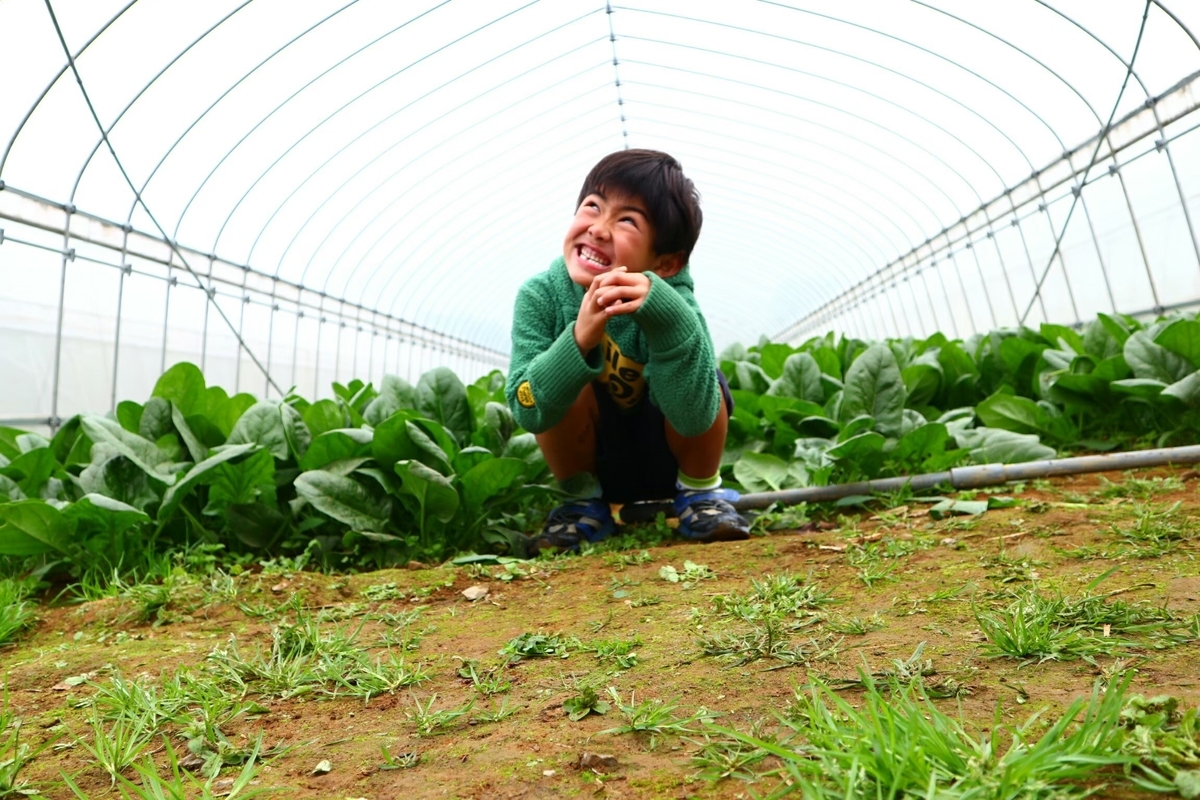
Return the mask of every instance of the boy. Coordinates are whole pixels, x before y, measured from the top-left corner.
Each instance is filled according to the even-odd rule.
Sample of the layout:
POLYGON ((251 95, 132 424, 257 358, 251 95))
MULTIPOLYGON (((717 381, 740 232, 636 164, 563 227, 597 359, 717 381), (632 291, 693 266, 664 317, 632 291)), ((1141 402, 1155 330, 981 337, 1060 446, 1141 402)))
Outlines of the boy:
POLYGON ((515 303, 511 366, 506 395, 519 425, 535 434, 550 469, 561 485, 585 473, 598 479, 599 490, 552 510, 535 548, 577 549, 581 540, 601 541, 615 529, 609 504, 672 497, 682 536, 706 542, 748 538, 748 524, 729 503, 737 494, 720 489, 720 464, 732 401, 718 369, 706 324, 695 299, 687 264, 702 223, 698 194, 674 157, 652 150, 626 150, 604 157, 587 176, 564 241, 562 257, 522 286, 515 303))

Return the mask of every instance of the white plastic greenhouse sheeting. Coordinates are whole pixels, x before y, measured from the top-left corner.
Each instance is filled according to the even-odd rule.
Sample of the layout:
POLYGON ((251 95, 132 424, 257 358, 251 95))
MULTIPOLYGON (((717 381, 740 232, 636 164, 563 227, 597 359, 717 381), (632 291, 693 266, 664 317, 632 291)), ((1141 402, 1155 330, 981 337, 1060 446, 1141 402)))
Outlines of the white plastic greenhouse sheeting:
POLYGON ((211 383, 258 392, 296 385, 303 394, 326 395, 329 382, 449 364, 468 378, 505 365, 513 297, 520 283, 555 257, 581 180, 598 157, 624 146, 661 148, 678 156, 703 193, 705 227, 691 264, 717 346, 767 335, 793 340, 831 329, 862 336, 973 332, 1046 319, 1071 324, 1103 310, 1147 314, 1200 301, 1200 84, 1200 3, 1187 0, 752 2, 514 0, 254 0, 3 0, 0 8, 0 420, 35 425, 147 394, 161 368, 182 359, 201 363, 211 383))

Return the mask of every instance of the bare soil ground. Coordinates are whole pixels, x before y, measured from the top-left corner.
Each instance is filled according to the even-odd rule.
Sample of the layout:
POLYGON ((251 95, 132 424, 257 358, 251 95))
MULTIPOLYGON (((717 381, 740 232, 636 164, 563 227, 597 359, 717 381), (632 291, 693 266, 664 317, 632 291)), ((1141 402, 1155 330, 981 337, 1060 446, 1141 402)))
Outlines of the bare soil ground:
MULTIPOLYGON (((1200 501, 1195 472, 1156 470, 1064 479, 978 494, 978 499, 1010 494, 1018 504, 976 516, 931 520, 926 503, 910 502, 887 511, 825 510, 816 530, 773 532, 744 542, 706 546, 676 542, 644 548, 531 563, 514 577, 499 565, 427 568, 338 576, 310 573, 248 572, 203 597, 175 601, 150 621, 137 621, 135 603, 117 598, 43 608, 36 628, 0 655, 9 701, 32 742, 54 741, 24 773, 34 789, 51 799, 74 797, 60 777, 65 771, 90 798, 110 794, 110 780, 76 740, 90 741, 86 702, 113 673, 158 682, 178 670, 211 673, 210 653, 234 640, 242 654, 271 646, 272 625, 295 618, 291 609, 261 618, 246 612, 294 606, 321 620, 322 630, 356 632, 355 644, 375 656, 401 647, 409 664, 426 664, 430 680, 364 701, 319 691, 285 699, 248 690, 263 712, 239 716, 224 731, 239 746, 261 733, 266 747, 285 742, 291 749, 266 761, 256 781, 294 798, 746 797, 767 792, 779 784, 774 758, 757 764, 758 780, 706 780, 694 758, 701 736, 602 733, 625 720, 617 708, 572 722, 561 707, 580 681, 616 689, 622 699, 674 701, 678 717, 703 709, 720 713, 719 725, 743 731, 772 729, 799 687, 815 677, 830 682, 893 669, 921 647, 920 661, 931 660, 925 684, 948 689, 938 707, 985 727, 997 718, 1017 723, 1043 707, 1050 719, 1115 668, 1136 668, 1131 692, 1174 695, 1191 707, 1200 702, 1200 644, 1129 647, 1114 668, 1115 657, 1035 663, 987 655, 974 611, 1026 586, 1077 597, 1108 570, 1092 593, 1163 606, 1184 616, 1200 613, 1200 538, 1192 538, 1200 501), (748 632, 753 626, 720 613, 720 596, 744 595, 754 581, 789 573, 828 591, 832 602, 785 635, 798 658, 765 657, 738 665, 738 656, 706 656, 700 643, 707 634, 748 632), (625 669, 586 650, 510 663, 499 651, 520 634, 542 632, 580 640, 640 638, 636 664, 625 669), (484 698, 459 672, 466 658, 512 682, 509 691, 484 698), (476 700, 470 712, 422 737, 412 715, 433 696, 432 710, 454 709, 476 700), (1163 512, 1180 535, 1140 540, 1121 533, 1145 514, 1163 512), (716 578, 672 583, 659 576, 664 566, 683 572, 686 560, 708 567, 716 578), (418 753, 416 765, 385 770, 381 744, 394 756, 418 753), (477 719, 503 702, 517 711, 498 722, 477 719), (579 766, 585 752, 615 757, 596 767, 579 766), (470 602, 462 592, 475 585, 488 589, 486 597, 470 602), (879 629, 860 634, 843 632, 855 620, 879 629), (418 610, 410 624, 398 628, 396 614, 418 610), (66 680, 88 674, 92 683, 66 680), (313 773, 327 759, 329 772, 313 773)), ((164 743, 156 738, 147 749, 165 771, 164 743)), ((1105 796, 1138 795, 1130 785, 1114 783, 1105 796)), ((848 684, 841 693, 852 701, 861 689, 848 684)))

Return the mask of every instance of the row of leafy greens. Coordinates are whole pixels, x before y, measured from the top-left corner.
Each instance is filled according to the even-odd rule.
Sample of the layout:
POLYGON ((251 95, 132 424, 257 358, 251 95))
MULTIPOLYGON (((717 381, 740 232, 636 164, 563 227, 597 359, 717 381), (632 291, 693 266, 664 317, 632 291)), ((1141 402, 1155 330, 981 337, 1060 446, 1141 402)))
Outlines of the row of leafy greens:
POLYGON ((727 477, 749 491, 767 491, 885 476, 939 471, 967 463, 1020 462, 1054 457, 1059 453, 1195 443, 1200 423, 1200 321, 1181 314, 1146 324, 1128 316, 1102 314, 1080 329, 1051 324, 994 331, 954 341, 939 333, 923 340, 908 338, 873 343, 831 334, 810 339, 798 347, 764 341, 753 347, 732 346, 720 355, 720 366, 730 382, 735 403, 723 467, 727 477))
POLYGON ((425 373, 414 387, 396 376, 386 376, 378 389, 358 381, 334 387, 334 398, 310 402, 293 394, 281 400, 261 400, 209 386, 197 366, 180 362, 161 376, 145 404, 124 401, 108 416, 84 414, 69 420, 51 437, 0 427, 0 556, 67 566, 73 573, 127 571, 144 554, 218 543, 234 553, 288 554, 303 551, 316 542, 327 563, 343 566, 388 566, 413 559, 438 560, 459 551, 511 547, 526 515, 552 498, 547 469, 533 435, 519 431, 503 397, 504 376, 497 371, 468 386, 444 366, 425 373))
MULTIPOLYGON (((429 371, 414 385, 387 375, 378 388, 358 381, 333 385, 333 397, 310 402, 292 393, 281 400, 261 400, 208 385, 197 366, 181 362, 162 375, 145 404, 122 401, 110 415, 80 415, 68 421, 49 439, 32 432, 0 427, 0 557, 66 565, 72 572, 125 570, 136 557, 201 544, 221 545, 232 553, 285 555, 317 546, 326 563, 344 568, 440 559, 462 551, 521 550, 522 534, 538 528, 542 512, 558 495, 533 435, 519 430, 504 400, 504 376, 496 371, 467 386, 446 367, 429 371)), ((753 492, 948 469, 966 463, 1016 462, 1055 457, 1058 453, 1196 442, 1200 423, 1200 321, 1183 315, 1147 322, 1103 313, 1080 330, 1057 325, 994 331, 959 341, 936 335, 874 342, 826 334, 795 347, 769 342, 728 348, 719 359, 735 398, 722 470, 731 485, 753 492)))

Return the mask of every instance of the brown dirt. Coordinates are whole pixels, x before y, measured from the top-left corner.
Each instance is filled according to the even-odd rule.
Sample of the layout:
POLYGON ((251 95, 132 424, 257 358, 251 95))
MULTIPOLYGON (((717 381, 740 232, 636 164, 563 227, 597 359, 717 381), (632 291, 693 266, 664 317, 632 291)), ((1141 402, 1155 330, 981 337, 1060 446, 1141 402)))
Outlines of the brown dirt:
MULTIPOLYGON (((1026 719, 1037 708, 1054 715, 1073 699, 1088 694, 1101 669, 1080 661, 1029 664, 983 657, 972 605, 987 592, 1028 582, 1077 597, 1094 578, 1117 566, 1095 591, 1166 605, 1184 616, 1200 612, 1200 569, 1195 538, 1160 558, 1121 555, 1111 526, 1130 522, 1142 501, 1098 496, 1107 485, 1128 480, 1123 474, 1062 479, 1020 492, 1021 507, 993 510, 978 518, 932 521, 919 503, 904 511, 829 516, 837 528, 805 533, 780 533, 724 545, 675 544, 649 549, 652 562, 618 568, 601 554, 538 564, 539 572, 507 582, 452 567, 343 576, 261 574, 238 577, 238 601, 175 610, 158 626, 128 620, 132 606, 114 599, 45 609, 35 630, 0 656, 11 705, 37 741, 71 742, 86 730, 80 702, 93 693, 91 687, 55 688, 67 676, 118 669, 127 676, 168 674, 179 667, 204 671, 207 653, 233 636, 244 652, 270 643, 271 622, 243 614, 235 602, 277 604, 302 591, 305 608, 359 614, 325 627, 362 627, 357 642, 379 653, 380 622, 362 622, 361 612, 425 609, 411 629, 423 633, 409 659, 430 664, 431 682, 368 702, 338 698, 265 699, 268 713, 226 731, 235 743, 262 732, 267 745, 285 741, 294 747, 262 768, 259 785, 287 787, 281 796, 300 798, 385 798, 397 797, 530 798, 594 795, 608 797, 745 797, 776 785, 772 777, 753 787, 734 779, 714 784, 695 777, 695 743, 666 736, 653 747, 641 736, 601 734, 622 720, 617 711, 571 723, 560 708, 574 680, 587 676, 641 699, 675 700, 683 714, 702 706, 722 713, 721 724, 743 730, 783 709, 811 673, 766 659, 738 667, 702 655, 696 641, 701 630, 738 628, 714 613, 713 596, 747 591, 751 578, 788 573, 809 577, 834 595, 833 615, 858 618, 880 612, 886 627, 861 636, 846 635, 837 658, 810 665, 827 678, 853 678, 861 667, 878 671, 910 656, 921 643, 936 672, 929 682, 951 677, 968 687, 970 695, 939 703, 978 724, 1026 719), (436 692, 436 708, 458 707, 477 695, 456 673, 460 657, 476 659, 484 667, 500 664, 503 644, 523 632, 555 632, 584 639, 641 636, 640 664, 622 673, 585 652, 562 659, 529 659, 506 668, 517 713, 497 723, 454 724, 432 736, 420 738, 404 712, 436 692), (933 545, 897 559, 890 578, 866 587, 847 558, 859 543, 928 542, 933 545), (689 589, 659 579, 659 568, 687 560, 706 565, 719 576, 689 589), (380 770, 382 743, 394 754, 419 751, 422 761, 412 769, 380 770), (582 751, 613 754, 620 765, 604 775, 577 766, 582 751), (366 587, 394 581, 405 598, 371 603, 362 594, 366 587), (488 597, 472 604, 460 592, 476 584, 490 588, 488 597), (929 600, 938 589, 963 588, 949 600, 929 600), (322 758, 333 762, 329 774, 310 774, 322 758), (652 596, 661 603, 636 607, 634 601, 652 596)), ((1189 706, 1200 702, 1196 642, 1158 650, 1137 650, 1132 692, 1178 695, 1189 706)), ((108 793, 109 781, 78 746, 43 751, 25 775, 49 799, 73 797, 59 776, 66 771, 89 797, 108 793)), ((1177 502, 1191 519, 1200 511, 1199 483, 1189 479, 1180 490, 1147 498, 1157 508, 1177 502)), ((1135 477, 1185 475, 1184 471, 1150 470, 1135 477)), ((500 697, 477 702, 476 710, 497 706, 500 697)), ((819 625, 796 634, 798 640, 821 633, 819 625)))

